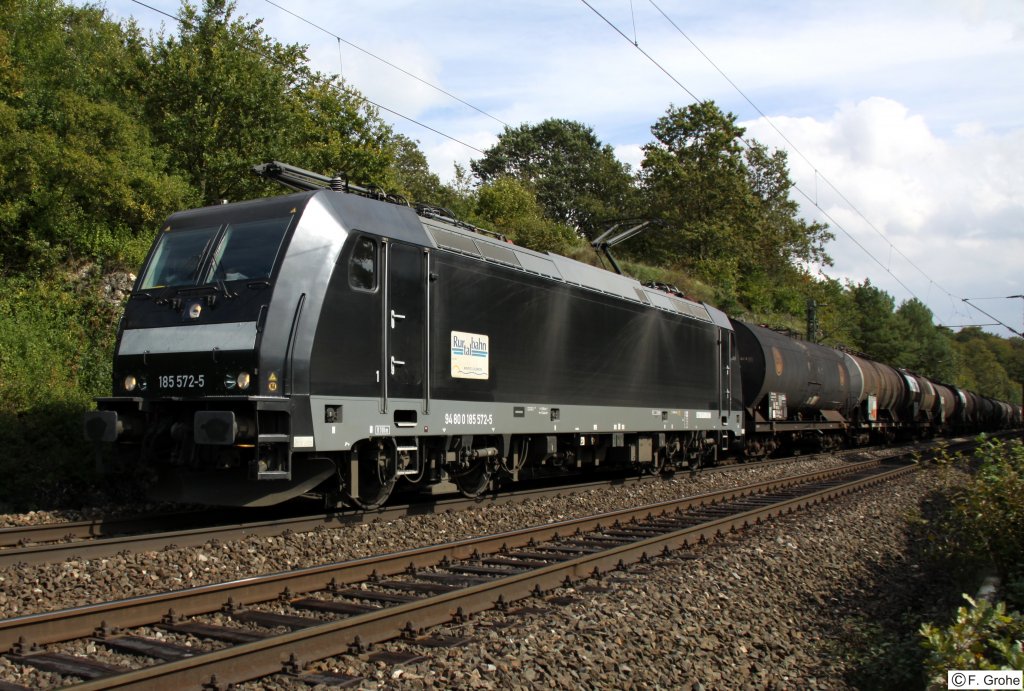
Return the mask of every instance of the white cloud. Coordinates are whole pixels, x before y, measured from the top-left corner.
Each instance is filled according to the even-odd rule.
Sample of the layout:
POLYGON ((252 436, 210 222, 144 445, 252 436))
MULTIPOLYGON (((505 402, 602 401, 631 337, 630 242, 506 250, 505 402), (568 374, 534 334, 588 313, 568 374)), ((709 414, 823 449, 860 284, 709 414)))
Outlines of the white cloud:
MULTIPOLYGON (((877 258, 875 262, 840 231, 831 249, 837 272, 859 282, 867 277, 902 300, 910 296, 882 267, 890 269, 942 319, 967 312, 959 296, 1023 294, 1020 260, 1024 251, 1024 61, 1024 3, 1016 0, 862 0, 854 4, 807 0, 786 3, 743 0, 727 4, 659 0, 658 4, 757 105, 756 109, 648 3, 589 0, 632 40, 635 17, 638 45, 700 99, 711 99, 746 122, 750 135, 771 146, 785 145, 756 112, 767 112, 810 162, 791 152, 789 165, 798 184, 877 258), (823 182, 824 174, 886 238, 882 238, 823 182), (887 239, 928 274, 933 284, 887 243, 887 239)), ((558 116, 586 123, 626 161, 637 166, 651 126, 670 104, 686 106, 692 98, 584 4, 523 0, 511 3, 393 0, 340 3, 333 0, 297 0, 287 8, 463 98, 514 126, 558 116)), ((347 47, 342 47, 345 77, 370 98, 482 150, 493 144, 502 125, 347 47)), ((338 41, 260 0, 239 0, 238 13, 268 18, 264 28, 277 41, 306 43, 315 68, 332 73, 338 70, 338 41)), ((386 113, 397 129, 420 141, 433 170, 449 180, 453 160, 465 164, 479 153, 386 113)), ((127 0, 106 0, 117 16, 135 15, 146 25, 158 25, 163 17, 127 0)), ((985 305, 1009 323, 1021 327, 1020 303, 985 305)), ((149 0, 156 7, 175 14, 179 0, 149 0)), ((813 203, 803 202, 808 217, 817 218, 813 203)))
MULTIPOLYGON (((1024 158, 1024 130, 994 135, 970 123, 958 129, 959 136, 945 140, 933 134, 924 117, 896 101, 874 97, 840 107, 827 119, 772 117, 772 121, 817 169, 791 153, 791 171, 799 187, 818 203, 848 234, 834 227, 838 240, 829 248, 836 265, 829 273, 859 282, 868 277, 902 301, 912 297, 899 281, 929 305, 940 322, 965 313, 963 304, 951 304, 947 291, 958 297, 1020 293, 1020 265, 1024 252, 1024 172, 1017 163, 1024 158), (855 238, 874 258, 858 247, 849 236, 855 238), (830 181, 839 191, 828 188, 823 179, 830 181)), ((745 124, 751 137, 777 147, 780 136, 763 119, 745 124)), ((1008 322, 1020 329, 1020 315, 1010 306, 985 306, 988 311, 1002 311, 1008 322)), ((812 203, 804 201, 802 209, 808 218, 822 218, 812 203)))
POLYGON ((614 152, 617 159, 630 165, 634 173, 638 171, 645 155, 641 144, 623 144, 614 147, 614 152))

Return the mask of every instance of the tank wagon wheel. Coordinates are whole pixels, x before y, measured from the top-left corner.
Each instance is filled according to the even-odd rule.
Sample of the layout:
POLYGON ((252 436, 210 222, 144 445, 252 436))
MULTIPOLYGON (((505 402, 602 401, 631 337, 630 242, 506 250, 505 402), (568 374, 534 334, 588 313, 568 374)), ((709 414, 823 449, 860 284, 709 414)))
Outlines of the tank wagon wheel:
POLYGON ((354 447, 352 453, 358 464, 358 477, 357 486, 348 488, 344 495, 345 500, 356 508, 363 510, 376 509, 388 499, 397 481, 397 454, 393 448, 389 448, 388 443, 384 439, 359 441, 354 447))

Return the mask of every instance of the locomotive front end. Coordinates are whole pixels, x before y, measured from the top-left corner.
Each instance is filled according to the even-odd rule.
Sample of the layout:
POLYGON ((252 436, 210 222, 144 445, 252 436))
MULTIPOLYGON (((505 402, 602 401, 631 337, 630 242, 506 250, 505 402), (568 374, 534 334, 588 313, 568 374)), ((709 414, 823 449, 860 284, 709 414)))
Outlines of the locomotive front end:
POLYGON ((114 444, 116 465, 150 470, 152 494, 158 498, 205 503, 250 505, 267 503, 302 492, 318 484, 334 470, 331 464, 308 463, 292 467, 295 426, 290 390, 290 356, 298 320, 305 299, 304 282, 319 279, 317 263, 290 257, 290 247, 307 256, 310 243, 330 256, 330 245, 340 246, 345 233, 329 222, 335 236, 327 241, 301 229, 303 215, 311 195, 294 196, 204 208, 175 214, 164 224, 141 271, 120 323, 113 367, 112 396, 97 400, 97 410, 87 413, 84 424, 87 439, 114 444))

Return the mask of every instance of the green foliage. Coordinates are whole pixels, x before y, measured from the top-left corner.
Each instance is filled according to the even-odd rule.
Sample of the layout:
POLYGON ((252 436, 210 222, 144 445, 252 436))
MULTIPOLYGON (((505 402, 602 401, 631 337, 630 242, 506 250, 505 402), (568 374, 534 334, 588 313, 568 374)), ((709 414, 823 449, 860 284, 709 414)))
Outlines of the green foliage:
MULTIPOLYGON (((422 155, 411 140, 396 138, 388 125, 381 120, 377 112, 358 92, 344 85, 340 79, 326 78, 321 75, 311 75, 300 85, 293 88, 296 112, 295 120, 286 125, 291 140, 288 145, 290 153, 284 157, 293 164, 330 174, 338 171, 354 182, 378 186, 386 190, 404 191, 401 184, 407 181, 415 184, 415 180, 399 178, 401 173, 411 173, 416 154, 422 155)), ((247 152, 239 148, 238 155, 243 168, 239 173, 244 177, 247 173, 243 160, 247 152)), ((269 148, 263 158, 267 158, 271 152, 269 148)))
POLYGON ((922 625, 920 633, 924 639, 923 646, 930 652, 926 664, 928 676, 934 688, 947 688, 946 674, 948 670, 1024 670, 1024 650, 1021 645, 1024 640, 1024 619, 1019 612, 1007 611, 1005 604, 1001 602, 993 605, 984 600, 976 602, 965 594, 969 607, 959 607, 954 623, 943 629, 931 624, 922 625))
POLYGON ((0 401, 0 444, 5 451, 0 457, 0 504, 14 509, 81 503, 89 491, 94 466, 91 447, 82 440, 81 416, 93 396, 109 394, 111 371, 110 358, 120 309, 100 300, 93 280, 72 275, 54 278, 0 277, 0 378, 4 394, 0 401))
POLYGON ((1021 356, 1024 340, 1017 338, 1007 340, 985 332, 975 326, 960 330, 952 339, 954 357, 957 362, 957 384, 981 394, 1003 400, 1021 402, 1021 384, 1024 380, 1021 370, 1021 356))
POLYGON ((480 187, 477 196, 476 215, 507 235, 513 242, 538 251, 549 251, 565 254, 578 240, 574 232, 567 227, 545 218, 536 197, 531 190, 518 180, 510 177, 502 177, 480 187))
POLYGON ((225 0, 205 0, 202 12, 187 2, 180 8, 177 34, 161 34, 149 43, 150 61, 146 71, 144 101, 147 119, 158 141, 170 152, 170 164, 188 179, 206 205, 221 199, 254 196, 259 183, 247 173, 254 160, 270 158, 270 152, 283 152, 287 147, 286 130, 296 110, 287 98, 290 87, 308 75, 302 62, 304 55, 300 46, 282 46, 265 37, 259 23, 231 17, 235 5, 225 0))
POLYGON ((1019 440, 1004 442, 997 439, 986 439, 974 454, 979 466, 967 486, 950 488, 948 495, 950 504, 945 516, 939 519, 932 531, 931 539, 940 555, 973 563, 991 563, 1006 583, 1024 575, 1024 451, 1024 444, 1019 440))
POLYGON ((472 170, 486 185, 505 177, 513 177, 533 190, 545 216, 555 222, 572 228, 591 239, 604 230, 602 221, 624 216, 632 204, 633 187, 629 167, 617 160, 611 147, 600 142, 592 128, 581 123, 562 119, 548 119, 536 125, 525 124, 516 128, 506 127, 495 145, 486 152, 484 157, 471 163, 472 170))
POLYGON ((393 177, 395 181, 394 191, 404 195, 412 201, 443 205, 445 194, 444 186, 437 175, 430 171, 426 157, 418 147, 416 142, 400 134, 394 136, 393 141, 396 147, 395 159, 392 165, 393 177))
POLYGON ((649 201, 654 213, 667 222, 669 231, 648 234, 633 246, 637 255, 650 262, 682 268, 719 287, 719 307, 729 309, 743 305, 754 311, 790 311, 805 301, 807 279, 802 264, 813 261, 829 263, 823 247, 831 237, 826 226, 798 219, 798 206, 788 197, 793 184, 789 176, 785 152, 770 151, 754 140, 745 148, 740 144, 745 130, 737 125, 735 115, 722 113, 713 102, 703 102, 683 108, 672 107, 652 128, 655 141, 646 145, 639 180, 644 199, 649 201))
POLYGON ((400 151, 407 160, 414 155, 415 143, 395 139, 391 129, 361 95, 339 79, 311 71, 304 46, 281 44, 267 36, 260 22, 234 16, 235 4, 226 0, 204 0, 201 10, 186 2, 180 11, 178 33, 159 35, 148 44, 149 58, 144 80, 145 116, 159 142, 170 152, 170 165, 188 179, 203 203, 212 204, 221 199, 239 200, 281 191, 277 186, 267 186, 250 173, 252 164, 275 159, 327 174, 342 173, 354 182, 389 188, 403 185, 393 164, 400 151))
POLYGON ((897 362, 901 366, 932 379, 945 382, 953 381, 955 374, 954 360, 951 339, 951 332, 947 329, 940 329, 934 325, 932 312, 922 303, 915 298, 901 304, 895 313, 901 349, 897 362))
POLYGON ((673 107, 651 127, 655 141, 646 145, 640 174, 641 186, 659 216, 669 223, 674 232, 644 236, 644 254, 660 263, 675 263, 692 267, 701 277, 714 275, 736 280, 740 232, 747 224, 746 211, 751 199, 739 141, 745 130, 735 124, 735 116, 723 113, 712 103, 703 102, 682 109, 673 107))
POLYGON ((191 197, 183 180, 164 172, 166 158, 152 143, 147 127, 137 118, 138 98, 131 96, 142 56, 135 33, 105 20, 99 9, 67 7, 54 0, 33 3, 26 0, 5 5, 0 26, 0 61, 7 85, 0 101, 0 159, 11 163, 0 168, 0 256, 6 270, 48 271, 62 261, 76 257, 119 261, 127 259, 120 251, 142 229, 149 229, 170 211, 187 203, 191 197))
MULTIPOLYGON (((970 607, 959 607, 955 620, 947 628, 925 623, 920 631, 929 654, 926 670, 935 685, 945 689, 945 671, 951 669, 1024 669, 1024 619, 1017 610, 1024 604, 1024 457, 1024 443, 1017 439, 1007 442, 991 439, 984 440, 974 454, 978 467, 965 485, 950 483, 944 493, 945 509, 925 527, 924 537, 933 556, 947 571, 976 574, 979 564, 994 567, 1004 583, 1007 602, 993 605, 984 600, 976 602, 965 595, 970 607)), ((948 472, 962 459, 945 457, 942 461, 948 472)))
POLYGON ((851 329, 854 347, 873 359, 896 365, 900 352, 897 323, 895 316, 895 301, 888 293, 872 285, 869 279, 862 284, 849 286, 854 310, 851 314, 851 329))
POLYGON ((854 306, 851 293, 843 282, 824 276, 815 277, 805 276, 805 298, 816 301, 820 333, 819 334, 820 342, 855 348, 855 340, 853 336, 854 306))

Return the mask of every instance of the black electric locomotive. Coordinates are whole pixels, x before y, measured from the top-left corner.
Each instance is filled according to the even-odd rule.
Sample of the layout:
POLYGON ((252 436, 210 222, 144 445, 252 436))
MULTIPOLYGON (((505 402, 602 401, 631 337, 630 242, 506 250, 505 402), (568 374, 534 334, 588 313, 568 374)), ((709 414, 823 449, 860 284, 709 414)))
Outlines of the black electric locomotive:
POLYGON ((154 469, 156 496, 212 504, 262 505, 314 491, 362 508, 380 503, 400 483, 431 491, 452 488, 474 496, 499 481, 618 465, 653 471, 663 466, 700 463, 741 442, 745 429, 734 325, 714 308, 560 256, 533 252, 451 219, 441 211, 391 203, 372 192, 278 163, 257 166, 259 173, 302 190, 297 194, 175 213, 166 221, 141 271, 120 323, 114 362, 113 396, 100 399, 85 420, 86 435, 99 442, 113 442, 120 460, 154 469))

